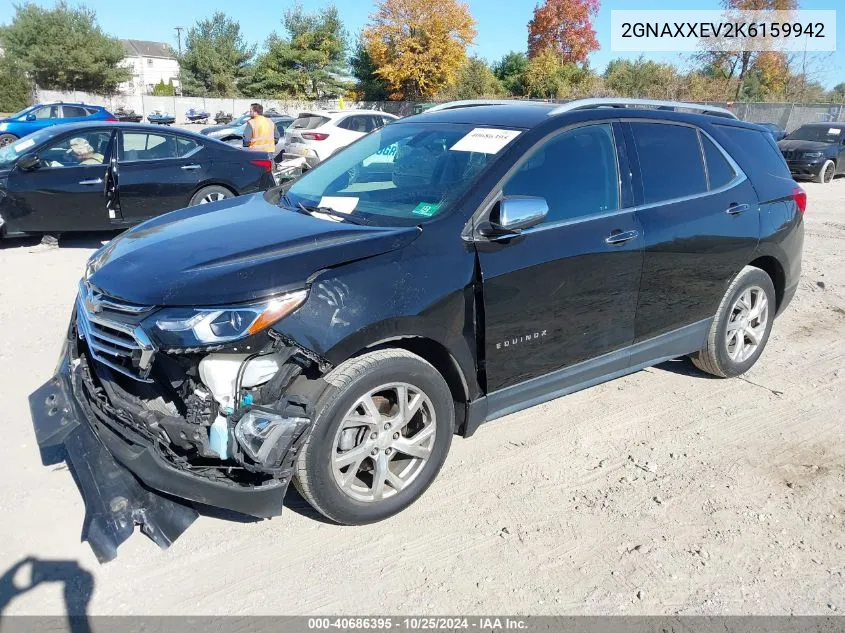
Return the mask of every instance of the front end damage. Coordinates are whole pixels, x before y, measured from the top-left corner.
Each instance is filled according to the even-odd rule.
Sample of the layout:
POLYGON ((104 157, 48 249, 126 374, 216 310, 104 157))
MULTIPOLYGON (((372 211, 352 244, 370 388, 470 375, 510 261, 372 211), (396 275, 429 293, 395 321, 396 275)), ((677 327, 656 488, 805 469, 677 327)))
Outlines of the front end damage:
POLYGON ((161 547, 167 548, 198 516, 194 504, 217 507, 260 518, 278 515, 295 467, 296 455, 309 431, 313 403, 329 365, 323 359, 269 329, 240 340, 207 348, 162 348, 141 326, 148 310, 99 297, 94 302, 82 288, 56 375, 29 397, 37 439, 45 463, 67 460, 87 507, 82 538, 88 541, 101 563, 115 558, 117 547, 131 535, 136 524, 161 547))

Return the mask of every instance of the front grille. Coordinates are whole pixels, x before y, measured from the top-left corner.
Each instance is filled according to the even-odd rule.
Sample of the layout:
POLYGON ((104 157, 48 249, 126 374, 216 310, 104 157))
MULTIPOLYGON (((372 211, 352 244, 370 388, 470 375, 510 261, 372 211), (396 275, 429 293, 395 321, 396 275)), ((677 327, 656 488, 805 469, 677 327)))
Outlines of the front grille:
POLYGON ((91 355, 94 360, 122 374, 143 382, 154 382, 148 378, 156 348, 138 323, 138 316, 150 311, 152 308, 125 304, 105 297, 86 283, 82 281, 77 301, 77 333, 86 341, 91 355))

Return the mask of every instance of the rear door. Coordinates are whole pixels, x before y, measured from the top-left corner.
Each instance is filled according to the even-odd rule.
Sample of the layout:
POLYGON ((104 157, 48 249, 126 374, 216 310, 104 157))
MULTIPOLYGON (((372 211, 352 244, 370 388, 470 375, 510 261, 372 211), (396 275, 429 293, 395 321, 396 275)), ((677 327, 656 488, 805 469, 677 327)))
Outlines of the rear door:
POLYGON ((203 145, 194 139, 173 133, 137 131, 120 131, 120 151, 116 167, 119 207, 123 222, 133 224, 169 211, 186 207, 200 183, 210 177, 211 160, 203 145))
POLYGON ((55 138, 37 152, 40 162, 39 167, 26 171, 16 168, 9 175, 8 191, 15 207, 15 221, 10 221, 9 229, 27 232, 62 232, 84 230, 102 230, 110 227, 105 190, 114 133, 107 129, 86 129, 55 138), (93 152, 81 158, 74 152, 72 147, 80 147, 79 138, 87 142, 93 152))
POLYGON ((750 182, 736 163, 710 136, 692 125, 649 120, 626 122, 626 133, 632 158, 635 194, 639 207, 637 212, 643 226, 645 238, 643 267, 636 321, 636 341, 642 341, 711 318, 714 314, 730 280, 751 260, 759 238, 759 213, 757 196, 750 182))
POLYGON ((85 108, 81 106, 71 105, 62 105, 62 123, 66 123, 73 122, 73 123, 82 121, 86 119, 90 116, 90 112, 85 108))
MULTIPOLYGON (((632 343, 642 258, 642 230, 632 207, 627 166, 620 169, 616 149, 621 143, 620 133, 610 122, 583 126, 558 133, 531 151, 520 168, 503 184, 503 196, 538 196, 545 199, 550 210, 544 222, 521 233, 520 237, 477 244, 484 287, 485 350, 488 391, 492 392, 622 348, 632 343)), ((626 366, 626 357, 620 358, 616 369, 626 366)))

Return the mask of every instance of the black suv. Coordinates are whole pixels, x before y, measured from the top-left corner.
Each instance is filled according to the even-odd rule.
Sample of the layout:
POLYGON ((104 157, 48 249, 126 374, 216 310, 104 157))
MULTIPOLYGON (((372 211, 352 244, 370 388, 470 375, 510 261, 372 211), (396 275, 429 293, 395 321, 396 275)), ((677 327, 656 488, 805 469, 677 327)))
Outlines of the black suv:
POLYGON ((790 171, 796 178, 811 178, 820 183, 830 183, 836 175, 845 173, 845 123, 815 123, 802 126, 777 143, 787 162, 790 171))
POLYGON ((470 437, 481 423, 675 357, 689 355, 701 370, 723 378, 745 373, 761 356, 776 316, 793 298, 800 272, 805 194, 796 186, 770 134, 721 110, 687 104, 586 100, 562 105, 508 102, 447 104, 384 126, 292 183, 257 195, 176 211, 131 229, 94 254, 87 265, 56 376, 31 396, 31 407, 41 448, 64 444, 88 508, 88 538, 100 557, 107 560, 136 523, 165 546, 193 520, 193 509, 173 497, 262 517, 277 515, 291 480, 315 508, 337 523, 358 524, 381 520, 409 506, 430 485, 443 464, 455 433, 470 437))

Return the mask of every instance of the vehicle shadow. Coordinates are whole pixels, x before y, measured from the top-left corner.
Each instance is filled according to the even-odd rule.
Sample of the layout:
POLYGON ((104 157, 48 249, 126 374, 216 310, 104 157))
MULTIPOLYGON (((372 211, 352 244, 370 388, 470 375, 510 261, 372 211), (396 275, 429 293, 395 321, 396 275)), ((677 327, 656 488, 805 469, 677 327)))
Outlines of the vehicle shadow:
POLYGON ((284 507, 289 510, 306 518, 323 523, 333 525, 338 525, 314 509, 302 496, 295 486, 291 485, 288 489, 284 501, 284 507))
POLYGON ((34 557, 26 557, 16 563, 0 576, 0 621, 6 608, 16 597, 34 589, 44 583, 61 583, 63 587, 63 596, 69 629, 73 633, 90 633, 91 628, 88 616, 88 605, 93 594, 95 584, 93 575, 81 567, 76 561, 66 560, 41 560, 34 557))
POLYGON ((681 357, 654 366, 654 368, 689 377, 711 379, 716 379, 716 377, 702 371, 696 367, 688 357, 681 357))
POLYGON ((27 249, 41 249, 48 250, 57 248, 66 249, 96 249, 101 247, 103 243, 116 237, 119 233, 115 231, 107 231, 103 232, 91 232, 75 233, 60 237, 58 246, 42 244, 42 238, 39 236, 0 238, 0 250, 27 249))

